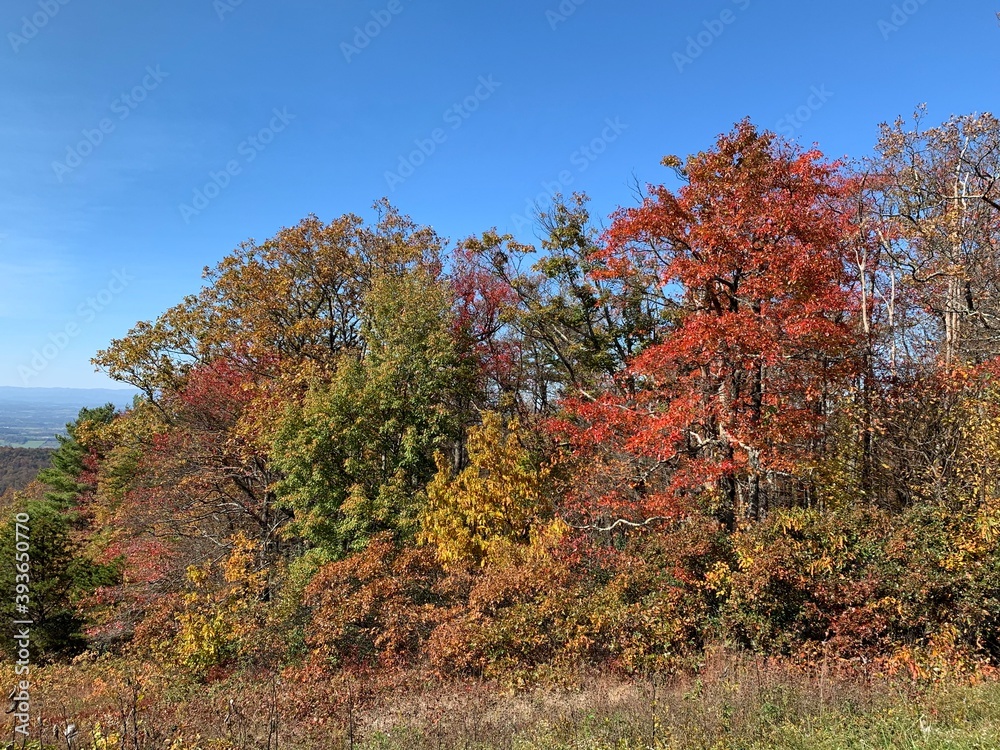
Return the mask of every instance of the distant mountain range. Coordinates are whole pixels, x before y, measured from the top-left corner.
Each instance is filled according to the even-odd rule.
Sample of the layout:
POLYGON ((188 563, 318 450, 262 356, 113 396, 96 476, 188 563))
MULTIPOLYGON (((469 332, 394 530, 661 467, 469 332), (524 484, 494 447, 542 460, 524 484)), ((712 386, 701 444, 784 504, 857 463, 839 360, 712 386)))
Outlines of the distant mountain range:
POLYGON ((0 446, 25 447, 54 447, 58 445, 55 435, 65 433, 65 425, 75 419, 82 408, 92 408, 111 403, 120 408, 129 407, 138 391, 117 389, 28 388, 0 386, 0 446))

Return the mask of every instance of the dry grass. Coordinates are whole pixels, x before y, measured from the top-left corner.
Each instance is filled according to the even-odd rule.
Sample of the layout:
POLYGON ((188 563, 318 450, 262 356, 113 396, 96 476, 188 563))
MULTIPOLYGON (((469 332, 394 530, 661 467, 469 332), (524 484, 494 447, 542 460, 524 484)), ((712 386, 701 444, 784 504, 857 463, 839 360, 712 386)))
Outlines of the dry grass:
POLYGON ((68 747, 64 739, 54 744, 52 726, 78 725, 78 750, 263 750, 340 750, 448 750, 597 750, 767 748, 1000 748, 1000 687, 996 683, 919 685, 873 677, 811 673, 793 667, 717 656, 696 677, 624 680, 605 675, 579 676, 574 687, 541 687, 513 694, 483 682, 442 682, 412 674, 391 681, 344 677, 302 681, 292 675, 270 678, 244 673, 202 686, 150 667, 135 671, 119 660, 95 661, 40 670, 34 675, 33 712, 47 747, 68 747))

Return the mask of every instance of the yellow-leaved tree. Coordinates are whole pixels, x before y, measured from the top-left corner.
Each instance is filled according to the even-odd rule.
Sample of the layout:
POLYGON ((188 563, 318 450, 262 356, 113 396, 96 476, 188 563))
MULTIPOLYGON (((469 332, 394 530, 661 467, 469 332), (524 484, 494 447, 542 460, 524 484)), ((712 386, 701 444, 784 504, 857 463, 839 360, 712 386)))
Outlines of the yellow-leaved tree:
POLYGON ((546 491, 551 473, 550 465, 537 465, 522 440, 521 426, 517 419, 505 424, 501 416, 493 412, 485 412, 481 425, 470 430, 467 447, 469 462, 467 467, 455 476, 445 456, 436 453, 438 472, 427 488, 428 502, 421 519, 420 542, 435 547, 440 562, 449 567, 483 563, 491 547, 500 542, 530 543, 533 528, 552 517, 552 502, 546 491))

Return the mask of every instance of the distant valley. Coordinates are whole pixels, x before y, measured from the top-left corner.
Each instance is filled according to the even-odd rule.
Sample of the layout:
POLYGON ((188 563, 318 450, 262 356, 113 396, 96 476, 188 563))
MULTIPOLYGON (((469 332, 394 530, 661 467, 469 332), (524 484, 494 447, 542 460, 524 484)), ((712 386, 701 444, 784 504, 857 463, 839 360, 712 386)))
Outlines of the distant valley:
POLYGON ((137 392, 131 390, 111 389, 27 388, 0 386, 0 446, 31 448, 53 448, 58 446, 56 435, 65 433, 65 425, 76 418, 81 408, 94 408, 110 402, 121 408, 129 406, 137 392))

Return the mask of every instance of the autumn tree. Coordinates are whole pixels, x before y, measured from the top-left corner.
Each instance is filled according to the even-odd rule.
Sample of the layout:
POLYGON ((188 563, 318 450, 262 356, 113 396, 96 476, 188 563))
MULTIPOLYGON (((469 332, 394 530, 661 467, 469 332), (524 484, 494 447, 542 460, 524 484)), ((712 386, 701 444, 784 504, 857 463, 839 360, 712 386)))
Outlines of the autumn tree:
MULTIPOLYGON (((250 240, 205 273, 206 287, 150 323, 140 323, 128 335, 98 354, 94 361, 112 377, 140 388, 162 422, 148 434, 139 464, 147 481, 137 483, 132 498, 160 513, 153 525, 174 537, 224 545, 237 530, 259 540, 262 553, 278 551, 279 530, 292 515, 288 507, 278 507, 272 487, 282 476, 272 468, 270 455, 277 422, 287 409, 302 405, 307 390, 328 392, 327 384, 338 383, 354 406, 362 402, 353 391, 362 361, 373 397, 396 398, 407 368, 437 367, 436 361, 400 359, 399 340, 385 341, 377 327, 387 320, 385 331, 398 338, 420 324, 415 306, 408 309, 409 320, 388 320, 402 312, 398 307, 374 314, 373 304, 409 294, 402 279, 441 276, 440 241, 430 228, 419 227, 383 201, 376 205, 378 222, 367 226, 358 216, 346 215, 326 225, 313 215, 260 244, 250 240)), ((438 298, 419 301, 440 317, 451 304, 442 291, 438 298)), ((375 422, 384 413, 370 412, 364 440, 374 440, 385 425, 375 422)), ((384 439, 415 462, 404 435, 384 439)), ((438 339, 448 340, 449 332, 441 328, 438 339)), ((364 441, 358 451, 368 454, 370 445, 364 441)))
POLYGON ((483 415, 483 424, 470 430, 468 444, 468 466, 456 474, 443 453, 436 454, 438 472, 427 488, 428 504, 421 517, 420 540, 434 548, 440 561, 446 565, 483 563, 492 545, 501 542, 528 543, 537 525, 551 518, 552 498, 551 466, 538 466, 523 443, 524 434, 517 419, 506 425, 500 415, 489 411, 483 415))
POLYGON ((440 241, 431 229, 417 226, 384 201, 375 204, 379 217, 374 226, 366 226, 361 218, 349 213, 327 224, 312 215, 261 244, 249 239, 213 268, 205 268, 206 285, 199 294, 190 296, 152 322, 139 323, 125 338, 113 341, 93 361, 111 377, 141 390, 156 404, 160 395, 181 389, 185 375, 193 366, 224 358, 256 378, 276 376, 279 372, 296 371, 304 362, 332 368, 343 353, 355 353, 362 346, 360 309, 374 278, 417 266, 439 266, 440 241))
POLYGON ((824 162, 817 151, 802 152, 744 121, 709 150, 682 161, 670 156, 664 162, 679 169, 687 183, 676 193, 656 186, 641 207, 618 211, 607 235, 607 270, 598 277, 653 275, 675 304, 674 319, 662 326, 658 339, 630 362, 622 377, 632 383, 631 390, 610 388, 603 394, 569 400, 563 427, 579 458, 608 472, 593 506, 582 508, 588 515, 618 514, 632 523, 656 516, 677 517, 693 493, 712 497, 718 515, 729 525, 763 515, 770 505, 794 493, 802 467, 815 451, 825 422, 851 373, 855 358, 854 301, 843 255, 850 217, 840 210, 842 184, 837 165, 824 162))
POLYGON ((1000 171, 1000 123, 991 114, 954 116, 937 127, 924 127, 926 109, 919 108, 910 127, 901 117, 891 124, 883 124, 872 169, 881 180, 876 209, 882 222, 881 241, 899 285, 894 325, 906 333, 894 364, 904 356, 921 367, 939 357, 944 363, 981 362, 1000 353, 1000 212, 1000 171))
MULTIPOLYGON (((144 424, 152 414, 134 414, 136 431, 149 431, 138 462, 133 463, 127 499, 130 527, 140 523, 145 532, 190 548, 201 548, 201 555, 215 555, 238 532, 256 541, 262 560, 281 553, 280 529, 289 516, 278 508, 271 485, 278 477, 268 467, 268 457, 244 427, 254 417, 254 381, 229 360, 222 358, 191 368, 178 390, 160 395, 160 411, 167 418, 144 424)), ((108 462, 109 470, 116 464, 108 462)))
POLYGON ((654 338, 658 327, 668 318, 674 303, 664 294, 655 277, 639 267, 615 276, 602 276, 594 273, 605 265, 599 235, 589 214, 587 195, 577 193, 570 198, 556 197, 552 207, 538 216, 542 240, 540 249, 518 243, 510 236, 492 231, 466 241, 462 247, 469 265, 507 292, 502 298, 501 320, 507 325, 499 332, 518 343, 520 375, 520 395, 529 411, 548 412, 563 395, 607 383, 654 338))
MULTIPOLYGON (((357 503, 347 515, 359 528, 345 537, 367 539, 364 529, 404 526, 417 515, 412 503, 433 471, 433 451, 455 438, 452 417, 464 388, 443 385, 457 379, 450 363, 452 297, 441 273, 440 241, 431 229, 418 226, 381 201, 373 225, 349 214, 325 224, 313 215, 261 243, 249 240, 205 274, 206 286, 151 322, 142 323, 97 355, 94 362, 114 378, 142 390, 143 400, 100 432, 105 450, 97 472, 98 502, 94 512, 105 522, 100 543, 102 559, 124 559, 127 570, 121 585, 102 591, 99 605, 108 610, 100 629, 105 633, 159 632, 150 619, 169 619, 171 597, 197 594, 207 601, 225 596, 225 582, 211 578, 196 592, 186 572, 232 555, 236 544, 253 546, 254 571, 264 571, 263 600, 278 596, 287 560, 318 539, 314 532, 345 520, 326 497, 291 495, 297 459, 310 460, 306 449, 273 456, 277 434, 296 440, 290 414, 327 421, 325 397, 337 392, 360 424, 347 423, 355 438, 348 449, 346 496, 357 503), (419 297, 417 279, 431 279, 434 291, 419 297), (412 335, 421 342, 406 350, 400 343, 412 335)), ((329 476, 310 480, 337 483, 343 475, 332 469, 329 476)))

